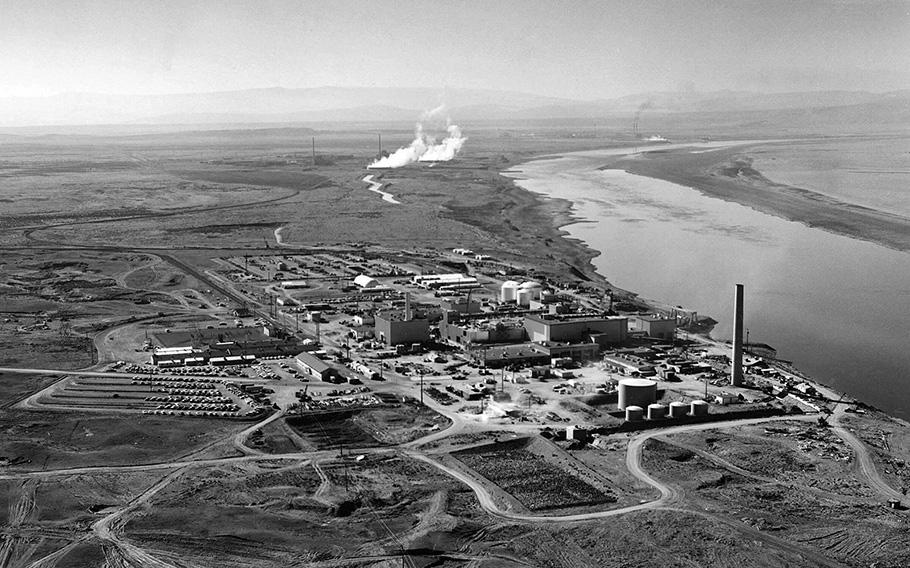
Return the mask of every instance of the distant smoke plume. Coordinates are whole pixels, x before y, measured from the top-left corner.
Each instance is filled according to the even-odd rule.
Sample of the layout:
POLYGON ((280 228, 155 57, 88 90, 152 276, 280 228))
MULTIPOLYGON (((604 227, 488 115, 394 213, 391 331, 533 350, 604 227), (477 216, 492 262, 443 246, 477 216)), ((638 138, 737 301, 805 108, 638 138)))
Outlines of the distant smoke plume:
POLYGON ((643 111, 651 108, 654 106, 653 101, 647 100, 639 105, 639 106, 635 113, 633 120, 633 133, 636 138, 639 137, 639 124, 641 115, 643 111))
MULTIPOLYGON (((378 159, 369 165, 368 168, 398 168, 417 161, 430 162, 452 160, 462 148, 467 139, 462 133, 459 127, 451 123, 447 117, 446 122, 447 137, 437 143, 435 138, 425 133, 422 124, 418 123, 415 130, 415 138, 408 146, 400 148, 390 155, 378 159)), ((444 104, 436 108, 426 112, 422 116, 422 120, 428 120, 436 116, 440 116, 445 110, 444 104)))

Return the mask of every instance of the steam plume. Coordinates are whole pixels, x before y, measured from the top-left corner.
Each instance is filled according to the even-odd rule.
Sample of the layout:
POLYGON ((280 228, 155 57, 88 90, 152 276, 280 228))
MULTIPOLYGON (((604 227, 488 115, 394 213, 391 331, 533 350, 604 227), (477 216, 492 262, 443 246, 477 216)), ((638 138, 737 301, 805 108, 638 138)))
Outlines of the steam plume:
MULTIPOLYGON (((421 123, 417 124, 415 130, 415 138, 408 146, 400 148, 390 155, 378 159, 369 165, 368 168, 398 168, 417 161, 448 161, 453 159, 462 148, 467 138, 463 136, 459 126, 452 124, 447 118, 447 136, 439 142, 432 136, 425 133, 421 123)), ((443 105, 424 113, 422 119, 426 120, 445 111, 443 105)))

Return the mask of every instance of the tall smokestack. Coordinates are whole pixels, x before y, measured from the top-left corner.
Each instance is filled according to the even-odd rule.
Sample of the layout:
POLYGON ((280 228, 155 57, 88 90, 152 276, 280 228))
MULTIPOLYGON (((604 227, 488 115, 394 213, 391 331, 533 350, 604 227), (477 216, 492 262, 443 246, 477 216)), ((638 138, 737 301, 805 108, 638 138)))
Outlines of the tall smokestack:
POLYGON ((382 151, 381 133, 379 133, 378 136, 378 158, 376 158, 381 160, 383 158, 382 151))
POLYGON ((411 319, 410 293, 407 291, 405 299, 405 312, 404 316, 406 321, 410 321, 411 319))
POLYGON ((312 162, 313 166, 316 166, 316 155, 315 140, 315 136, 313 136, 312 139, 312 162))
POLYGON ((732 368, 731 375, 731 383, 735 386, 741 386, 744 380, 743 373, 743 322, 744 288, 742 284, 736 284, 735 289, 734 335, 733 340, 732 368))

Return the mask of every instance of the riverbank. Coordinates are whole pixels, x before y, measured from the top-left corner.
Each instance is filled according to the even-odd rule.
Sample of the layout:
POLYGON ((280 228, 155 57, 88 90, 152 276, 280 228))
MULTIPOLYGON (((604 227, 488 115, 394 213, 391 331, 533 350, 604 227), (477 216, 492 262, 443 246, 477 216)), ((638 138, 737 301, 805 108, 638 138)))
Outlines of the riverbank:
POLYGON ((753 160, 749 153, 749 145, 696 153, 683 149, 642 153, 633 158, 623 157, 612 161, 603 167, 663 180, 695 189, 705 195, 741 204, 761 212, 855 239, 865 240, 900 251, 910 251, 910 218, 840 200, 817 192, 772 181, 753 168, 753 160))
MULTIPOLYGON (((597 253, 591 261, 599 272, 614 285, 637 293, 654 307, 681 306, 721 320, 713 335, 723 341, 731 332, 732 287, 736 282, 747 285, 746 319, 752 340, 774 344, 783 359, 791 360, 809 376, 823 377, 826 384, 903 417, 910 401, 902 382, 910 363, 904 343, 908 330, 902 314, 910 312, 906 288, 910 273, 905 253, 794 222, 669 181, 602 167, 628 159, 612 149, 561 154, 524 163, 504 172, 520 186, 545 200, 555 198, 572 202, 571 222, 561 228, 597 253), (875 275, 875 285, 870 287, 870 275, 875 275)), ((733 142, 736 148, 704 147, 686 150, 692 157, 715 163, 720 152, 740 152, 748 142, 733 142)), ((679 151, 666 147, 648 149, 658 155, 679 151)))

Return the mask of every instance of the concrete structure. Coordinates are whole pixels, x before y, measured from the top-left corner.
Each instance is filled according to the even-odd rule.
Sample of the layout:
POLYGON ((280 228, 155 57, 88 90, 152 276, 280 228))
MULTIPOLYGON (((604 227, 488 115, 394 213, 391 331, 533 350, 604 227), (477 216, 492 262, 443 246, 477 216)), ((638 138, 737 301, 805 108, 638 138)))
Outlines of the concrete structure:
POLYGON ((280 283, 281 288, 288 289, 304 288, 307 287, 307 280, 285 280, 280 283))
POLYGON ((465 345, 469 344, 502 343, 514 343, 524 341, 527 336, 523 325, 506 322, 501 322, 494 324, 478 322, 467 322, 453 323, 445 320, 439 324, 440 337, 451 342, 465 345))
POLYGON ((475 287, 480 284, 476 278, 459 273, 448 273, 442 274, 416 275, 412 277, 412 283, 425 288, 434 289, 454 289, 471 287, 475 287))
POLYGON ((240 328, 219 328, 165 331, 152 333, 153 343, 157 345, 151 357, 152 364, 159 364, 164 361, 173 361, 191 359, 191 364, 201 364, 213 357, 243 356, 248 355, 253 358, 268 356, 292 356, 302 349, 298 339, 292 336, 282 338, 274 337, 268 327, 242 327, 240 328))
POLYGON ((736 284, 735 289, 734 331, 731 376, 731 385, 740 387, 743 383, 743 332, 744 288, 742 284, 736 284))
POLYGON ((647 410, 647 420, 661 420, 666 418, 667 412, 667 407, 661 404, 656 403, 648 405, 647 410))
POLYGON ((337 370, 332 367, 322 360, 310 353, 306 352, 301 352, 295 358, 295 363, 303 372, 310 376, 326 382, 337 382, 338 374, 337 370))
POLYGON ((555 342, 538 342, 536 345, 540 351, 550 355, 551 358, 556 357, 567 357, 577 361, 587 361, 596 359, 600 351, 600 347, 595 343, 577 343, 555 342))
POLYGON ((410 309, 406 308, 405 312, 385 312, 375 315, 375 334, 378 339, 389 346, 403 344, 423 343, 429 341, 429 320, 425 318, 408 317, 410 309))
POLYGON ((657 382, 647 379, 640 379, 632 378, 620 380, 618 386, 618 410, 624 410, 631 405, 645 407, 656 402, 657 390, 657 382))
POLYGON ((639 421, 643 420, 644 416, 644 410, 641 406, 632 405, 625 408, 625 421, 639 421))
POLYGON ((553 341, 573 343, 590 342, 602 346, 625 343, 627 337, 628 321, 626 317, 595 317, 589 316, 575 317, 546 314, 539 316, 526 316, 524 322, 525 328, 531 341, 538 342, 546 342, 553 341))
POLYGON ((500 289, 500 301, 504 303, 507 302, 512 302, 516 301, 519 283, 515 281, 510 280, 503 283, 500 289))
POLYGON ((581 427, 572 425, 566 426, 566 440, 574 440, 582 442, 587 442, 589 439, 589 429, 581 427))
POLYGON ((360 326, 369 326, 374 325, 375 319, 372 315, 368 314, 362 314, 353 316, 353 321, 355 325, 360 326))
POLYGON ((469 303, 467 296, 444 299, 441 303, 442 310, 451 311, 461 314, 469 314, 481 312, 481 306, 480 302, 472 298, 469 303))
POLYGON ((708 415, 709 411, 709 405, 706 401, 700 400, 695 400, 690 403, 690 414, 693 416, 704 416, 708 415))
POLYGON ((514 365, 524 366, 547 365, 551 356, 538 344, 527 344, 505 345, 472 349, 469 352, 473 361, 479 365, 491 368, 499 368, 514 365))
POLYGON ((689 410, 689 405, 679 401, 675 401, 670 403, 669 408, 669 416, 672 418, 680 418, 686 416, 689 410))
POLYGON ((676 319, 671 317, 667 318, 659 315, 636 315, 629 318, 629 331, 635 333, 641 333, 648 337, 659 339, 671 340, 675 338, 676 324, 676 319))

